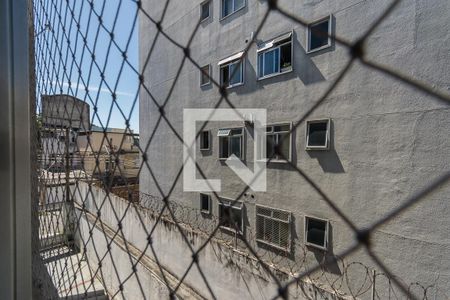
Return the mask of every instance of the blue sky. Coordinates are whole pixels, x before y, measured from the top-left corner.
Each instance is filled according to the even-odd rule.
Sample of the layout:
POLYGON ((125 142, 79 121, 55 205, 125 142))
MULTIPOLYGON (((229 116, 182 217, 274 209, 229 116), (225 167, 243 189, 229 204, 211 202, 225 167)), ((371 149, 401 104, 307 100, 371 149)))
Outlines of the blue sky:
MULTIPOLYGON (((58 18, 50 17, 46 22, 50 23, 53 31, 45 31, 37 36, 37 49, 42 46, 42 42, 46 39, 50 42, 53 37, 57 39, 62 55, 58 55, 59 51, 52 50, 56 65, 61 67, 48 78, 38 78, 38 83, 41 93, 53 94, 62 91, 86 101, 91 106, 91 120, 93 124, 121 128, 125 128, 125 118, 129 118, 131 112, 130 127, 134 132, 139 132, 139 113, 138 98, 133 108, 138 90, 138 76, 133 69, 138 70, 138 20, 134 23, 137 10, 137 6, 133 0, 98 0, 93 1, 95 14, 91 11, 91 7, 87 1, 69 1, 71 7, 65 19, 65 1, 61 1, 61 8, 57 8, 61 15, 63 24, 59 23, 58 18), (70 12, 72 8, 75 16, 74 21, 79 19, 80 30, 86 38, 86 47, 83 42, 82 36, 78 33, 76 24, 71 22, 70 12), (70 40, 70 47, 75 54, 75 61, 71 56, 71 51, 68 51, 68 40, 70 40), (113 104, 112 90, 116 95, 116 102, 120 108, 113 104), (106 29, 101 27, 97 14, 102 16, 102 21, 106 29), (125 50, 129 64, 125 63, 122 54, 125 50), (114 34, 114 40, 117 45, 111 44, 111 30, 114 34), (76 65, 80 66, 82 73, 80 77, 76 65), (97 106, 98 116, 94 115, 94 106, 97 106), (69 38, 62 33, 62 27, 64 27, 69 38), (94 51, 96 64, 93 64, 92 53, 94 51), (104 73, 104 81, 101 80, 101 73, 104 73), (87 84, 89 92, 84 91, 87 84), (65 64, 66 72, 62 71, 65 64)), ((40 57, 38 51, 37 68, 43 69, 42 64, 51 65, 51 60, 40 57)), ((36 31, 38 33, 42 25, 38 19, 45 18, 38 13, 36 31)))

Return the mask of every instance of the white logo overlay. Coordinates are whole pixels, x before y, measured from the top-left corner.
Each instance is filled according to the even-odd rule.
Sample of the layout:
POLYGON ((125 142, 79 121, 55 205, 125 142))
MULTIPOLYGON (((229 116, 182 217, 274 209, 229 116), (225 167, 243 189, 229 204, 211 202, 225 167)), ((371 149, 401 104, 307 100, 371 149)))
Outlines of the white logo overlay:
POLYGON ((183 116, 183 160, 184 164, 183 173, 183 187, 184 191, 208 192, 221 192, 221 179, 197 179, 196 154, 196 122, 203 122, 208 121, 212 122, 223 121, 241 121, 245 131, 252 130, 254 140, 253 171, 248 168, 234 153, 225 160, 225 164, 247 185, 254 191, 266 192, 266 164, 265 160, 257 159, 265 157, 266 147, 266 109, 184 109, 183 116))

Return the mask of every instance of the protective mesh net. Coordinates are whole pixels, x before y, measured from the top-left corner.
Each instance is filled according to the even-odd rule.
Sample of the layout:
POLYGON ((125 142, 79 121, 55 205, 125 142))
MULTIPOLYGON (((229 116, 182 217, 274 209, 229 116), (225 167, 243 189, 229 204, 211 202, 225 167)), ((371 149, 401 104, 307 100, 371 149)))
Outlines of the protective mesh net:
MULTIPOLYGON (((348 48, 348 58, 340 70, 311 102, 310 106, 289 127, 271 128, 268 133, 267 160, 282 160, 299 175, 301 183, 313 189, 332 212, 354 235, 353 243, 343 246, 341 252, 322 256, 314 262, 308 259, 312 248, 327 248, 331 242, 331 227, 326 221, 306 223, 293 211, 256 205, 255 226, 247 221, 246 198, 251 189, 248 185, 231 201, 214 192, 201 200, 201 207, 193 207, 173 196, 174 188, 182 181, 183 163, 169 182, 154 175, 151 162, 160 158, 150 151, 152 143, 164 143, 159 123, 163 123, 181 146, 185 143, 177 121, 164 111, 175 100, 173 91, 179 88, 183 66, 190 64, 199 75, 201 84, 210 85, 217 97, 213 107, 237 108, 226 88, 242 80, 240 65, 250 56, 270 15, 276 14, 306 30, 311 23, 290 11, 276 1, 260 1, 261 17, 239 60, 232 66, 220 70, 221 78, 213 76, 211 69, 195 59, 199 55, 192 53, 192 43, 201 28, 202 20, 190 20, 197 23, 183 41, 172 39, 166 18, 174 18, 182 9, 168 0, 157 4, 158 19, 146 1, 122 0, 77 1, 33 0, 35 58, 38 195, 37 218, 39 222, 34 278, 42 296, 48 298, 107 298, 142 299, 162 297, 179 298, 224 298, 237 281, 246 292, 241 298, 296 298, 326 299, 335 298, 382 299, 424 299, 448 297, 433 283, 410 282, 399 277, 373 248, 372 239, 377 230, 421 202, 450 178, 450 172, 439 173, 403 198, 399 204, 364 228, 359 227, 320 184, 289 157, 289 134, 303 129, 309 117, 322 106, 356 63, 428 97, 423 101, 437 102, 444 106, 450 104, 450 96, 411 76, 367 58, 365 48, 370 36, 403 1, 391 1, 379 6, 379 12, 360 36, 351 40, 330 34, 333 46, 348 48), (149 83, 148 71, 160 58, 151 56, 159 38, 169 47, 179 50, 178 57, 164 61, 179 65, 175 74, 171 74, 166 95, 156 95, 157 88, 149 83), (149 103, 155 106, 159 114, 152 128, 139 128, 137 119, 148 118, 138 110, 149 103), (138 23, 150 24, 155 34, 138 41, 138 23), (354 260, 353 255, 362 253, 371 258, 370 262, 354 260), (308 230, 294 235, 295 222, 299 222, 308 230), (151 195, 143 185, 154 185, 156 193, 151 195), (219 201, 217 212, 212 209, 213 198, 219 201), (139 181, 143 173, 151 182, 139 181), (138 47, 142 47, 147 51, 138 55, 138 47)), ((242 145, 244 139, 228 133, 220 140, 227 152, 240 152, 233 145, 242 145)), ((203 133, 209 122, 204 122, 197 130, 197 137, 206 151, 214 137, 203 133)), ((289 51, 281 47, 284 68, 291 63, 286 56, 289 51)), ((199 1, 196 6, 203 17, 209 15, 199 1)), ((204 170, 196 163, 198 178, 206 178, 204 170)), ((314 28, 315 34, 330 35, 322 27, 314 28)), ((242 1, 221 1, 238 7, 242 1)), ((319 145, 323 128, 317 128, 319 145)), ((247 8, 254 9, 253 1, 248 0, 247 8)))

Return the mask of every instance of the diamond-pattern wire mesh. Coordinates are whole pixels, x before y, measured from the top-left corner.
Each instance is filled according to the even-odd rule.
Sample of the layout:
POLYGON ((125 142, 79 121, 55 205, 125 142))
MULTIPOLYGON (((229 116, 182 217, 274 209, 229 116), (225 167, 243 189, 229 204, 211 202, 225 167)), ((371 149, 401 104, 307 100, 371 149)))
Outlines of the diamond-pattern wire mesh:
MULTIPOLYGON (((355 242, 337 256, 344 266, 344 275, 337 279, 328 279, 325 270, 332 261, 326 259, 314 266, 308 266, 298 259, 277 269, 274 265, 286 263, 282 250, 261 252, 256 243, 258 232, 251 232, 231 238, 218 229, 231 222, 238 227, 231 209, 228 218, 200 218, 200 212, 177 203, 171 196, 175 186, 180 179, 183 169, 179 170, 168 193, 164 192, 153 172, 147 154, 160 123, 167 124, 182 144, 183 139, 163 110, 170 101, 182 69, 187 60, 201 71, 201 66, 192 57, 190 47, 200 25, 200 20, 185 45, 173 39, 161 25, 169 7, 170 0, 160 3, 164 7, 161 19, 155 19, 143 9, 141 1, 76 1, 34 0, 33 5, 35 36, 36 83, 39 160, 39 233, 41 257, 48 270, 41 269, 36 276, 40 282, 40 288, 55 297, 69 297, 79 295, 83 297, 99 297, 104 292, 111 298, 126 298, 125 287, 128 281, 134 281, 139 288, 136 292, 144 299, 147 283, 140 264, 151 254, 168 296, 182 298, 186 276, 195 268, 209 293, 203 296, 210 298, 220 297, 211 286, 199 256, 207 246, 219 241, 236 249, 240 249, 264 271, 275 286, 272 296, 286 298, 296 295, 291 292, 305 280, 327 281, 335 294, 357 297, 369 291, 376 278, 384 276, 389 283, 386 288, 392 297, 427 298, 428 286, 421 286, 421 293, 410 293, 421 284, 404 284, 373 251, 371 245, 371 233, 420 201, 449 179, 450 172, 440 175, 406 199, 396 208, 366 228, 359 228, 350 219, 306 172, 288 160, 289 164, 323 199, 329 206, 355 233, 355 242), (139 192, 126 174, 123 155, 120 151, 132 133, 131 127, 132 117, 137 114, 139 95, 146 95, 159 109, 160 115, 147 143, 137 145, 140 160, 134 167, 137 178, 144 169, 149 172, 160 192, 157 197, 139 192), (159 104, 147 83, 142 71, 146 69, 152 56, 154 45, 161 34, 183 53, 183 57, 167 97, 159 104), (176 229, 192 258, 188 268, 178 274, 170 274, 159 261, 159 255, 155 250, 153 235, 156 229, 169 223, 176 229), (131 59, 129 51, 136 42, 136 25, 141 17, 154 24, 157 33, 141 66, 131 59), (106 149, 108 153, 82 151, 71 137, 90 130, 93 123, 100 124, 100 145, 93 145, 92 140, 86 139, 88 149, 106 149), (125 219, 132 214, 136 217, 136 226, 145 233, 146 239, 137 246, 126 240, 131 229, 125 227, 125 219), (369 267, 357 262, 346 263, 345 259, 359 249, 365 250, 382 271, 373 273, 369 267), (135 76, 136 86, 124 105, 119 88, 125 76, 135 76), (346 279, 347 270, 358 268, 365 283, 358 290, 352 290, 346 279), (119 119, 124 127, 119 144, 115 146, 107 129, 115 119, 119 119), (75 116, 83 116, 83 109, 73 103, 72 95, 91 106, 92 115, 75 124, 75 116), (193 246, 188 233, 194 227, 205 237, 200 245, 193 246), (43 109, 43 95, 63 94, 47 108, 43 109), (102 209, 108 205, 116 224, 108 224, 103 220, 102 209), (127 255, 119 259, 114 249, 118 242, 127 255), (120 12, 128 5, 133 13, 124 18, 120 12), (118 208, 115 193, 126 200, 118 208), (280 271, 284 268, 289 276, 281 280, 280 271), (116 186, 114 177, 122 182, 121 188, 116 186), (58 116, 46 121, 45 114, 58 116), (108 279, 115 283, 112 287, 105 284, 108 279), (110 272, 106 274, 104 269, 108 263, 110 272), (87 172, 85 165, 94 166, 87 172), (81 241, 79 248, 75 244, 75 240, 81 241), (52 282, 44 282, 48 276, 52 282), (151 217, 153 222, 145 222, 151 217), (88 234, 80 234, 84 229, 88 234)), ((401 1, 393 0, 358 40, 351 41, 335 36, 331 37, 337 44, 348 48, 349 60, 338 75, 304 114, 291 126, 292 133, 322 104, 338 85, 356 62, 401 82, 444 103, 450 103, 450 96, 395 70, 366 58, 364 47, 371 34, 382 23, 401 1)), ((308 22, 278 6, 276 1, 267 1, 266 12, 244 52, 245 58, 270 14, 278 13, 302 26, 307 26, 308 22)), ((225 104, 235 109, 224 87, 211 76, 211 82, 220 96, 215 108, 225 104)), ((236 205, 248 190, 248 185, 230 205, 236 205)), ((283 152, 276 149, 269 161, 275 156, 283 156, 283 152)), ((196 165, 199 175, 205 179, 204 172, 196 165)), ((303 247, 293 240, 291 247, 303 247)), ((197 131, 199 137, 207 122, 197 131)), ((375 290, 374 297, 381 298, 375 290)))

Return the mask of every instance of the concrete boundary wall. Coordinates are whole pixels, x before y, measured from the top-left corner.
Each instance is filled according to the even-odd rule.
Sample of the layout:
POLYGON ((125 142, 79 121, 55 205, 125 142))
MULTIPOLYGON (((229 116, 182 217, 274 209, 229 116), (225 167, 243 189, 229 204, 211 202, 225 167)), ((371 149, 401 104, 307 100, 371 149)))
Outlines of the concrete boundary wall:
MULTIPOLYGON (((109 293, 117 293, 124 298, 137 299, 143 293, 151 298, 161 298, 169 295, 151 250, 147 245, 147 231, 151 230, 156 220, 150 213, 131 204, 126 200, 111 194, 108 200, 103 189, 93 186, 89 187, 87 183, 79 182, 75 200, 77 205, 76 214, 81 214, 79 230, 75 236, 81 251, 85 250, 91 266, 97 266, 99 259, 106 255, 100 272, 109 293), (123 293, 119 289, 119 282, 123 282, 133 273, 132 266, 145 248, 145 254, 137 266, 137 276, 131 276, 123 285, 123 293), (110 254, 106 253, 108 243, 113 236, 115 241, 111 245, 110 254), (117 219, 121 219, 122 231, 114 237, 114 233, 119 229, 117 219), (83 250, 83 243, 89 239, 90 232, 95 243, 91 241, 83 250), (95 222, 100 210, 100 221, 95 222), (146 226, 144 230, 142 223, 146 226)), ((202 270, 216 296, 223 298, 272 298, 277 290, 276 286, 265 272, 252 259, 215 242, 211 241, 199 255, 199 266, 208 266, 202 270)), ((192 260, 190 250, 175 225, 162 220, 152 233, 152 246, 165 274, 169 274, 169 284, 173 286, 177 284, 179 279, 187 270, 192 260)), ((179 298, 212 298, 195 264, 186 277, 177 294, 179 298)), ((305 282, 289 291, 291 298, 306 299, 344 299, 313 284, 305 282)), ((194 249, 205 242, 206 237, 184 229, 194 249)), ((281 274, 283 280, 291 279, 289 275, 281 274)))

